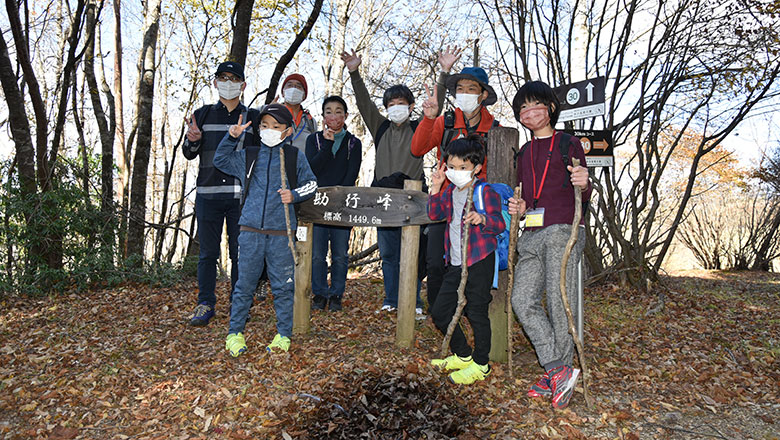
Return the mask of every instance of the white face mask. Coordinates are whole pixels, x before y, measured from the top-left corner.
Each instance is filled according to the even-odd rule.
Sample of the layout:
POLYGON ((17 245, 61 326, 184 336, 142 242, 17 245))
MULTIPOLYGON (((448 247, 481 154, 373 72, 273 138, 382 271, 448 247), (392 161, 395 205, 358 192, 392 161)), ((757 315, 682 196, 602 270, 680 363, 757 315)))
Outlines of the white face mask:
POLYGON ((243 82, 236 83, 231 81, 221 81, 217 80, 217 89, 220 97, 224 99, 230 100, 238 97, 241 93, 241 89, 243 82))
POLYGON ((460 189, 467 185, 473 178, 473 170, 461 170, 447 169, 445 172, 446 177, 458 188, 460 189))
POLYGON ((399 105, 391 105, 387 110, 388 114, 388 118, 394 123, 399 124, 403 122, 408 118, 410 113, 408 105, 399 105))
POLYGON ((304 98, 304 91, 294 87, 291 87, 284 89, 283 94, 286 103, 294 105, 300 104, 304 98))
POLYGON ((471 113, 478 108, 480 104, 478 102, 480 95, 473 94, 458 93, 456 96, 456 103, 458 107, 465 113, 471 113))
POLYGON ((270 129, 262 129, 260 132, 261 142, 269 147, 274 147, 281 143, 284 139, 282 136, 282 132, 276 130, 270 129))

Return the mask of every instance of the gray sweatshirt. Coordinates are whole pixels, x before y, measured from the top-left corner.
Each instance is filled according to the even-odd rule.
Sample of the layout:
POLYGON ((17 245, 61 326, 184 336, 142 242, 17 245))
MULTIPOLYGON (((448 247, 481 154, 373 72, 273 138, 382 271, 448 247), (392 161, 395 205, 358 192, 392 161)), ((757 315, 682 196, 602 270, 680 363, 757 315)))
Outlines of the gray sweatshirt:
MULTIPOLYGON (((414 156, 411 152, 411 141, 414 133, 408 119, 398 126, 391 122, 389 127, 380 139, 379 146, 375 141, 376 159, 374 175, 374 180, 377 181, 399 171, 414 179, 423 179, 423 158, 414 156)), ((380 127, 387 117, 382 114, 374 103, 358 70, 349 73, 356 98, 357 105, 364 122, 372 136, 375 140, 380 127)), ((448 75, 442 72, 436 85, 438 96, 440 113, 443 106, 446 91, 444 85, 448 75)))

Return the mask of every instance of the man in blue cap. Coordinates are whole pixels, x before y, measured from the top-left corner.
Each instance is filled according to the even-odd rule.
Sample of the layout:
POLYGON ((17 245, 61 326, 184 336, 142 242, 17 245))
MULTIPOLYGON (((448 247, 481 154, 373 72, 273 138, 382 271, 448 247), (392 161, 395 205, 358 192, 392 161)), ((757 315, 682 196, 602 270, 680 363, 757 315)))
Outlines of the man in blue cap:
MULTIPOLYGON (((441 160, 443 149, 452 141, 476 133, 487 137, 488 130, 499 124, 486 108, 498 101, 494 89, 489 85, 487 73, 481 67, 466 67, 458 74, 448 76, 445 80, 446 89, 454 96, 457 107, 453 112, 449 112, 437 117, 440 111, 437 90, 431 92, 426 84, 428 98, 423 104, 424 116, 413 136, 411 147, 412 155, 422 156, 434 148, 438 148, 437 157, 441 160)), ((429 312, 431 311, 442 282, 445 270, 444 247, 444 239, 446 223, 434 223, 427 226, 427 252, 426 256, 427 278, 427 292, 429 312)), ((477 177, 484 180, 486 176, 486 165, 484 162, 477 177)), ((445 181, 443 187, 450 183, 445 181)))
MULTIPOLYGON (((198 302, 190 322, 194 326, 206 326, 215 313, 216 264, 220 252, 223 224, 227 224, 228 246, 231 263, 231 292, 238 278, 238 245, 241 187, 240 180, 219 170, 214 166, 213 158, 218 145, 228 131, 228 127, 237 123, 242 114, 244 121, 256 119, 257 110, 250 110, 240 102, 241 93, 245 89, 244 70, 241 64, 228 61, 218 65, 213 82, 220 99, 216 104, 201 106, 185 122, 188 127, 182 151, 186 159, 191 160, 199 156, 195 209, 200 249, 197 273, 199 289, 198 302)), ((240 138, 238 149, 243 145, 245 136, 254 136, 251 125, 240 138)))

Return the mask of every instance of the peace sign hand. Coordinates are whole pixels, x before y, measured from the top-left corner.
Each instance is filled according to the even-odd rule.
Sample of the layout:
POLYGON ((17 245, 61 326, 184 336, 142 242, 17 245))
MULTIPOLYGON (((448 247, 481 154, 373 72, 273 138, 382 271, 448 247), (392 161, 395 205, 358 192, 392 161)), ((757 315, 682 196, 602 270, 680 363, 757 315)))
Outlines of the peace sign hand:
POLYGON ((354 49, 352 49, 352 53, 350 54, 344 50, 341 54, 341 58, 347 67, 349 72, 353 72, 358 69, 358 68, 362 62, 362 57, 358 56, 354 49))
POLYGON ((186 134, 187 138, 190 142, 196 142, 200 140, 202 136, 202 133, 198 127, 193 113, 189 119, 185 118, 184 120, 187 125, 188 129, 186 134))
POLYGON ((231 137, 235 138, 239 138, 246 128, 251 125, 251 121, 247 122, 246 124, 242 124, 243 120, 243 114, 239 115, 238 123, 229 127, 229 133, 231 137))
POLYGON ((458 48, 457 46, 450 47, 449 44, 446 48, 439 52, 438 61, 442 68, 446 72, 450 72, 454 64, 460 59, 462 52, 462 48, 458 48))
POLYGON ((423 103, 423 112, 425 117, 431 119, 435 119, 439 113, 438 94, 436 87, 434 87, 432 92, 427 84, 424 85, 428 98, 423 103))
POLYGON ((431 175, 431 179, 432 183, 431 188, 431 194, 435 194, 439 192, 443 183, 444 183, 446 176, 445 172, 446 170, 446 165, 442 160, 431 175))

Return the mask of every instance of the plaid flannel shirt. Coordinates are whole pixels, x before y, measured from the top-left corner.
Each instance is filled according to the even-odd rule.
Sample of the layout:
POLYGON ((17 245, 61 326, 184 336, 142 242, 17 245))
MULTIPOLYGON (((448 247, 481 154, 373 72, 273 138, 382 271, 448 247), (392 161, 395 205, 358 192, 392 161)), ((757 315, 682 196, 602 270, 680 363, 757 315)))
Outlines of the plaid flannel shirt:
MULTIPOLYGON (((483 190, 485 204, 486 218, 485 224, 471 225, 469 236, 467 265, 470 266, 483 259, 496 250, 497 244, 496 236, 505 230, 506 226, 501 212, 502 208, 500 196, 487 185, 483 190)), ((428 215, 431 220, 446 220, 449 226, 452 219, 452 192, 455 186, 451 184, 437 193, 429 196, 427 205, 428 215)), ((445 259, 449 264, 450 260, 449 253, 450 249, 449 228, 445 228, 445 259)), ((477 212, 472 204, 472 211, 477 212)), ((465 211, 461 219, 466 217, 465 211)), ((478 179, 474 184, 482 181, 478 179)), ((460 225, 462 231, 463 223, 460 225)))

